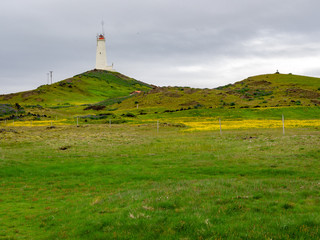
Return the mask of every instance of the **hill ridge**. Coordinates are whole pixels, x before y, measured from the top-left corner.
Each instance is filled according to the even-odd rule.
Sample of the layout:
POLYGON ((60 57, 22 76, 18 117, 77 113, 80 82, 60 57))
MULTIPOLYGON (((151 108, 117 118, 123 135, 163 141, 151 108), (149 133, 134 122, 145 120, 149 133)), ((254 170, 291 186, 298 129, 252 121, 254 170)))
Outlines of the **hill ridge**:
POLYGON ((17 103, 24 105, 36 105, 38 104, 47 106, 66 105, 108 105, 117 104, 116 109, 131 109, 136 108, 138 103, 140 108, 155 108, 159 107, 165 109, 211 108, 249 108, 272 107, 305 106, 320 106, 320 78, 289 74, 263 74, 249 77, 240 81, 213 89, 203 89, 187 87, 158 87, 136 80, 118 72, 110 72, 102 70, 90 70, 85 72, 55 83, 51 85, 43 85, 34 90, 4 95, 0 95, 0 103, 8 103, 13 105, 17 103), (129 94, 137 90, 143 93, 133 96, 129 94))
POLYGON ((8 103, 15 104, 13 103, 28 104, 42 103, 49 105, 62 104, 66 103, 79 105, 93 103, 116 97, 122 97, 130 95, 131 92, 137 90, 146 91, 152 88, 152 86, 146 83, 139 81, 117 72, 111 72, 103 70, 90 70, 85 72, 63 80, 54 83, 50 85, 42 85, 33 90, 26 91, 15 93, 0 95, 0 103, 8 103))
POLYGON ((320 106, 320 78, 302 76, 290 74, 279 74, 266 74, 249 77, 241 81, 223 86, 213 89, 203 89, 184 87, 159 87, 151 90, 147 93, 133 97, 122 102, 118 107, 121 109, 126 109, 133 108, 137 102, 140 107, 150 108, 153 107, 163 107, 167 109, 172 109, 199 108, 203 107, 208 108, 249 108, 272 107, 305 106, 320 106))

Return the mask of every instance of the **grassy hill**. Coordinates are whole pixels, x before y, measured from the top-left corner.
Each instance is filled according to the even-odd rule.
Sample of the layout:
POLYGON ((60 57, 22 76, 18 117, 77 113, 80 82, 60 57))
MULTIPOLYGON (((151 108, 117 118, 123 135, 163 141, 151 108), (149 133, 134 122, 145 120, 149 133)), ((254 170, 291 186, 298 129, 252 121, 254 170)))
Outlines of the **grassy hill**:
POLYGON ((155 88, 148 92, 139 94, 133 98, 128 99, 119 104, 118 108, 123 109, 127 109, 134 108, 138 102, 140 108, 151 108, 182 109, 199 108, 203 107, 208 108, 254 108, 277 107, 300 106, 316 106, 320 105, 320 79, 311 77, 300 76, 289 74, 267 74, 258 76, 250 77, 242 81, 213 89, 199 89, 183 87, 165 87, 155 88))
POLYGON ((0 96, 0 113, 1 119, 39 120, 52 119, 67 119, 72 122, 75 117, 80 116, 88 122, 97 123, 104 123, 107 118, 113 118, 113 122, 122 121, 138 122, 148 120, 187 117, 205 117, 231 119, 270 119, 279 118, 283 113, 287 117, 294 119, 317 119, 320 111, 320 79, 289 74, 268 74, 250 77, 242 81, 213 89, 200 89, 185 87, 157 87, 149 85, 115 72, 99 71, 89 71, 51 85, 40 86, 36 90, 0 96), (129 95, 136 90, 141 90, 140 94, 129 95))
POLYGON ((18 103, 21 105, 42 105, 46 106, 63 105, 77 105, 94 103, 108 99, 120 98, 129 96, 131 92, 138 90, 143 91, 150 90, 151 86, 116 72, 110 72, 98 70, 93 70, 75 76, 71 78, 49 85, 43 85, 34 90, 23 92, 4 95, 0 95, 0 103, 6 103, 13 104, 18 103))

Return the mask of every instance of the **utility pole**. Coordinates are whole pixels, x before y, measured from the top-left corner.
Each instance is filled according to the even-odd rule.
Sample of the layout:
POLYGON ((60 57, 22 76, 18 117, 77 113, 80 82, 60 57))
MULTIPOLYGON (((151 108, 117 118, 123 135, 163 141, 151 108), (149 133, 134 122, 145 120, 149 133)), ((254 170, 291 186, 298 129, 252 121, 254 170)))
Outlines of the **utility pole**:
POLYGON ((47 73, 47 85, 49 85, 49 73, 47 73))
POLYGON ((53 79, 52 75, 53 71, 50 71, 50 75, 51 85, 52 83, 52 77, 53 79))

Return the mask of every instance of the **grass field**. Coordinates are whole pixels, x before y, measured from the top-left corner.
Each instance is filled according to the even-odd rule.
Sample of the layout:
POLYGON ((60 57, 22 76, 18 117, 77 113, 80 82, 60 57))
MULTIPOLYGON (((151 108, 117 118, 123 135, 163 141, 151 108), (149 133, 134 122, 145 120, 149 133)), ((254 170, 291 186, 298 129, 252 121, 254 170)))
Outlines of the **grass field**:
POLYGON ((214 89, 197 89, 186 87, 154 87, 116 72, 98 71, 93 70, 50 85, 41 86, 35 90, 0 96, 0 240, 19 239, 206 239, 320 239, 320 106, 320 79, 289 74, 269 74, 251 77, 239 82, 214 89), (285 136, 282 129, 282 114, 285 119, 285 136), (222 130, 220 134, 220 119, 222 130))
POLYGON ((0 127, 0 239, 320 239, 320 141, 319 128, 288 128, 284 137, 281 128, 261 129, 224 130, 222 136, 216 131, 187 131, 183 128, 161 126, 158 133, 155 124, 146 124, 140 125, 104 125, 58 126, 51 128, 43 126, 14 126, 0 127))

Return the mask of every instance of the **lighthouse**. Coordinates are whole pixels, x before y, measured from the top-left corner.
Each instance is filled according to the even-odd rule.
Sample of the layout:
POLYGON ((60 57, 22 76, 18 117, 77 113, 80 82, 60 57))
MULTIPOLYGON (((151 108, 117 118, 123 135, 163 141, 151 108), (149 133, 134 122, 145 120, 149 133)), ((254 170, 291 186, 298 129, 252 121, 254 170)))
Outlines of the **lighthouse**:
MULTIPOLYGON (((106 45, 105 38, 105 34, 103 33, 97 35, 97 40, 96 59, 96 69, 99 70, 115 71, 113 68, 113 66, 108 66, 107 64, 106 45)), ((103 28, 103 23, 102 25, 102 30, 103 28)))

